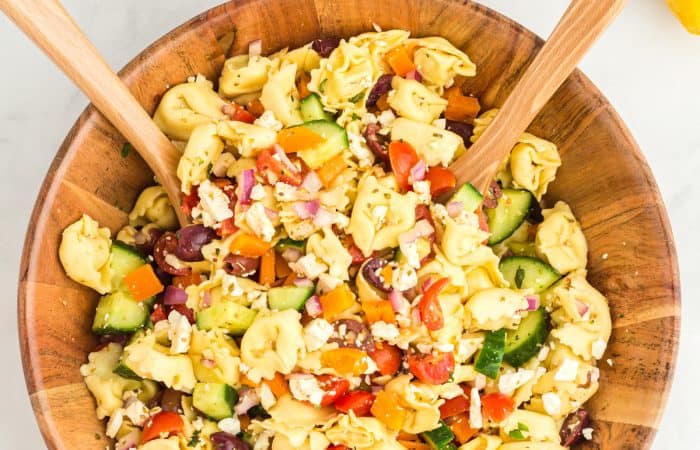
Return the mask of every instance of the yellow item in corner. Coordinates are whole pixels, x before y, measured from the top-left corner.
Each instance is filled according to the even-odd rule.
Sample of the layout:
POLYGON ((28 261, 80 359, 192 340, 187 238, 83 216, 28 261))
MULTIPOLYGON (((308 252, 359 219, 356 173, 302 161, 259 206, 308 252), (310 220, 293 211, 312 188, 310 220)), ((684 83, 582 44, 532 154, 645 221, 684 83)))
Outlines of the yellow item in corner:
POLYGON ((700 0, 666 0, 669 6, 689 32, 696 34, 700 34, 700 0))

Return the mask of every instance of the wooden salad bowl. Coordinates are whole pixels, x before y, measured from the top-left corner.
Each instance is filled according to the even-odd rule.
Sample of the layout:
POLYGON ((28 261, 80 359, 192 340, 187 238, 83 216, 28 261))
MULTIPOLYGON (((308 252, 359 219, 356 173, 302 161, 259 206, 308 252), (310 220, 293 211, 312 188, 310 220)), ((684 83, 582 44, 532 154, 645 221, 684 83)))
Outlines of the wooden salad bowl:
MULTIPOLYGON (((677 352, 680 321, 680 292, 676 254, 667 214, 650 169, 630 133, 606 99, 580 71, 567 80, 532 124, 531 132, 557 143, 564 161, 546 199, 551 204, 560 198, 568 202, 581 222, 589 244, 589 281, 609 299, 614 329, 601 366, 600 391, 587 405, 594 419, 594 439, 581 447, 589 449, 649 449, 661 418, 671 384, 677 352)), ((141 189, 154 183, 152 174, 136 153, 122 154, 124 139, 93 107, 88 107, 74 125, 53 161, 36 203, 25 241, 18 290, 18 318, 24 370, 31 403, 46 444, 50 449, 105 449, 104 424, 96 419, 93 400, 78 370, 98 341, 90 331, 98 294, 68 279, 58 260, 58 246, 62 230, 86 212, 114 232, 127 222, 127 214, 141 189)), ((385 29, 404 28, 416 35, 442 35, 464 50, 477 65, 478 75, 467 81, 466 88, 480 98, 485 108, 501 105, 543 41, 520 25, 474 2, 439 0, 242 0, 215 7, 165 35, 131 61, 119 74, 146 110, 152 113, 167 88, 199 72, 215 80, 227 55, 245 52, 250 41, 261 37, 265 53, 304 44, 320 36, 349 36, 372 30, 373 22, 385 29)))

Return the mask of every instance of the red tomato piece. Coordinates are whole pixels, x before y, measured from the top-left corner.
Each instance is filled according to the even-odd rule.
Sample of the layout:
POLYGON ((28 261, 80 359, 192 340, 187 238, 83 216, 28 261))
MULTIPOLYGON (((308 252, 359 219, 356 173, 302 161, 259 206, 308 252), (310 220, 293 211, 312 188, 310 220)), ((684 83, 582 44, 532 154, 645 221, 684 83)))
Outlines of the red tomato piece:
POLYGON ((270 183, 269 171, 280 181, 295 186, 301 185, 303 175, 301 171, 293 171, 279 160, 274 157, 274 149, 264 149, 258 156, 256 166, 258 172, 270 183))
POLYGON ((407 191, 410 188, 409 177, 411 169, 420 161, 416 151, 411 145, 406 142, 400 141, 395 141, 390 143, 389 150, 388 149, 391 168, 397 180, 399 186, 403 192, 407 191))
POLYGON ((442 384, 448 381, 455 367, 454 355, 450 352, 446 353, 432 354, 423 354, 417 353, 408 356, 409 371, 421 381, 430 384, 442 384))
POLYGON ((376 343, 374 351, 369 352, 369 355, 378 367, 379 372, 383 375, 394 375, 399 370, 402 360, 402 351, 396 346, 384 343, 376 343))
POLYGON ((216 230, 217 235, 224 238, 234 233, 239 230, 235 224, 235 217, 231 217, 221 222, 221 226, 216 230))
POLYGON ((452 171, 448 168, 438 166, 430 168, 427 172, 425 178, 426 180, 430 181, 430 188, 431 196, 434 198, 442 194, 450 191, 454 189, 456 185, 456 178, 452 171))
POLYGON ((419 310, 422 322, 423 322, 428 330, 433 331, 441 329, 444 325, 444 316, 439 301, 438 296, 439 294, 449 282, 449 278, 445 277, 438 280, 430 284, 425 291, 419 303, 419 310))
POLYGON ((332 444, 328 446, 326 450, 350 450, 349 447, 346 446, 341 444, 332 444))
POLYGON ((160 321, 168 319, 167 318, 167 317, 164 310, 163 305, 157 303, 154 307, 150 317, 151 322, 154 324, 160 321))
POLYGON ((366 416, 370 415, 370 411, 375 399, 375 395, 370 392, 359 390, 350 392, 337 400, 333 405, 341 412, 347 413, 351 410, 358 416, 366 416))
POLYGON ((509 396, 498 392, 481 396, 482 410, 485 417, 496 422, 501 422, 507 418, 515 409, 515 401, 509 396))
POLYGON ((142 444, 158 437, 162 434, 170 435, 179 433, 184 428, 184 422, 180 415, 174 412, 163 411, 148 419, 145 424, 141 436, 141 442, 142 444))
POLYGON ((440 410, 441 418, 445 418, 455 416, 459 414, 463 413, 469 410, 470 402, 469 398, 465 395, 461 395, 451 399, 445 400, 444 404, 440 406, 440 410))
POLYGON ((321 406, 325 406, 333 404, 338 399, 343 396, 348 392, 350 385, 348 380, 344 378, 331 376, 332 375, 321 375, 317 377, 320 388, 326 392, 321 402, 321 406))
POLYGON ((181 208, 183 212, 187 215, 191 215, 192 209, 199 203, 200 199, 198 193, 198 186, 194 186, 190 188, 190 193, 186 195, 183 195, 182 200, 181 208))
POLYGON ((222 109, 223 113, 227 115, 230 119, 234 121, 238 121, 248 123, 253 123, 256 117, 248 111, 242 106, 234 102, 230 104, 225 105, 222 109))

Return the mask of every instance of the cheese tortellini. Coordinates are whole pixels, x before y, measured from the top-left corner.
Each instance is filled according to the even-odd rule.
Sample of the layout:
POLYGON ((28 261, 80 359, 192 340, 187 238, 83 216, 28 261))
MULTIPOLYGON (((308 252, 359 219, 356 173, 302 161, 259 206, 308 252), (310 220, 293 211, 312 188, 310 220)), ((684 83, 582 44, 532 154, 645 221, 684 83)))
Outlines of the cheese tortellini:
POLYGON ((538 200, 546 193, 549 183, 554 180, 557 169, 562 163, 556 145, 548 141, 536 137, 528 133, 523 133, 518 142, 512 150, 510 157, 510 169, 514 186, 526 189, 533 193, 538 200))
POLYGON ((444 111, 447 106, 447 100, 441 97, 417 81, 394 76, 392 82, 393 91, 391 91, 388 97, 388 103, 400 116, 412 120, 425 123, 431 123, 439 117, 444 111))
POLYGON ((278 59, 259 56, 238 55, 230 58, 225 61, 219 81, 219 93, 226 97, 232 97, 259 92, 267 82, 269 73, 279 68, 280 62, 278 59))
POLYGON ((385 60, 386 53, 392 49, 406 42, 410 33, 404 30, 395 29, 378 32, 369 32, 358 35, 349 39, 349 43, 355 46, 367 49, 371 56, 371 60, 374 66, 374 71, 380 71, 387 74, 391 71, 389 66, 385 60))
POLYGON ((420 157, 425 161, 428 166, 442 165, 447 166, 453 159, 456 152, 463 144, 462 138, 455 133, 433 125, 412 120, 402 117, 398 117, 393 123, 391 127, 391 140, 396 141, 405 141, 412 145, 420 157))
MULTIPOLYGON (((277 136, 275 131, 269 129, 261 126, 246 123, 238 121, 222 121, 217 124, 216 132, 220 138, 224 139, 228 145, 235 147, 239 154, 244 158, 249 158, 254 157, 262 150, 270 147, 275 144, 277 136)), ((231 170, 227 170, 227 174, 231 172, 231 170)))
POLYGON ((129 215, 129 221, 132 226, 143 226, 152 223, 165 230, 172 230, 177 228, 178 222, 175 212, 168 198, 167 194, 162 186, 152 186, 143 190, 137 199, 133 209, 129 215))
POLYGON ((177 175, 181 182, 181 189, 183 193, 189 194, 192 187, 198 185, 209 178, 209 169, 221 154, 224 148, 224 144, 221 138, 217 134, 217 126, 211 123, 201 125, 194 129, 191 137, 188 142, 183 155, 179 162, 177 169, 177 175))
POLYGON ((415 45, 414 58, 414 63, 425 80, 430 84, 438 88, 448 87, 456 75, 468 76, 470 77, 476 75, 476 67, 466 54, 455 47, 445 39, 440 37, 424 37, 426 38, 412 39, 408 42, 412 45, 415 45))
POLYGON ((399 444, 394 438, 395 433, 390 432, 383 423, 373 417, 358 417, 351 412, 347 415, 341 415, 337 422, 330 428, 325 433, 328 439, 335 444, 339 444, 358 449, 387 450, 402 450, 404 447, 399 444))
POLYGON ((525 297, 522 293, 505 288, 493 288, 480 291, 470 297, 465 306, 466 310, 470 316, 472 327, 485 330, 497 330, 503 328, 512 328, 519 322, 520 318, 519 312, 527 309, 528 303, 525 297))
POLYGON ((310 237, 307 242, 308 251, 314 254, 319 255, 329 268, 329 275, 335 279, 344 280, 349 280, 348 269, 352 262, 352 257, 342 244, 334 232, 329 227, 323 228, 323 238, 319 234, 315 234, 310 237))
POLYGON ((108 293, 111 288, 111 279, 110 266, 111 256, 110 252, 111 246, 111 234, 109 228, 100 228, 98 223, 87 215, 83 215, 79 220, 64 229, 59 250, 59 258, 68 276, 75 281, 93 289, 102 294, 108 293))
POLYGON ((190 346, 188 354, 192 361, 195 376, 199 382, 237 384, 239 380, 239 350, 234 340, 220 330, 203 331, 195 329, 192 333, 190 346))
POLYGON ((579 223, 566 203, 558 201, 554 208, 543 210, 544 221, 538 227, 535 241, 537 253, 559 272, 565 274, 574 270, 586 268, 587 260, 587 242, 579 223))
MULTIPOLYGON (((317 408, 306 402, 300 402, 287 395, 278 398, 272 407, 268 411, 270 418, 263 421, 256 421, 252 423, 255 430, 266 430, 274 432, 277 435, 282 435, 289 444, 296 448, 303 445, 311 436, 315 427, 321 425, 328 423, 334 416, 332 409, 326 408, 317 408)), ((284 445, 285 441, 280 441, 277 445, 284 445)), ((315 441, 319 437, 314 437, 315 441)))
POLYGON ((293 63, 280 68, 279 70, 269 75, 268 80, 263 87, 260 100, 266 110, 271 111, 277 119, 286 126, 300 124, 302 120, 299 108, 299 94, 295 83, 296 79, 297 65, 293 63))
POLYGON ((395 378, 386 385, 386 391, 394 394, 398 400, 399 406, 403 407, 407 411, 402 428, 403 431, 410 433, 418 433, 435 429, 439 424, 440 419, 439 406, 445 402, 437 396, 431 387, 422 383, 411 382, 411 376, 403 375, 395 378))

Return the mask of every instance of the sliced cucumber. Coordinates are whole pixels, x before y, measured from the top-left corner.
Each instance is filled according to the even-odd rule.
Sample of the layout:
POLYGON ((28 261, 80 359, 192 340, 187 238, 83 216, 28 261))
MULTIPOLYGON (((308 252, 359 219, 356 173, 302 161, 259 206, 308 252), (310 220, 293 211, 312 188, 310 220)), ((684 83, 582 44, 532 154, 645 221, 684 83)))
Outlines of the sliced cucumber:
POLYGON ((483 196, 471 183, 467 182, 460 187, 453 195, 449 202, 461 202, 465 210, 469 212, 474 212, 481 204, 483 200, 483 196))
POLYGON ((111 249, 111 255, 110 270, 112 291, 123 289, 123 278, 134 270, 146 264, 147 262, 136 249, 122 242, 114 240, 111 249))
POLYGON ((486 209, 489 228, 491 235, 488 242, 489 245, 494 245, 499 243, 507 238, 516 231, 523 222, 529 210, 531 203, 534 199, 531 193, 525 190, 503 189, 503 195, 498 201, 498 206, 493 209, 486 209))
POLYGON ((98 303, 92 329, 93 333, 100 334, 131 333, 139 329, 143 328, 149 318, 150 310, 150 301, 137 301, 126 291, 116 291, 101 298, 98 303))
POLYGON ((312 284, 312 286, 284 286, 271 288, 268 292, 268 301, 270 309, 275 310, 281 310, 290 309, 301 310, 304 306, 305 302, 313 295, 315 288, 312 284))
POLYGON ((441 420, 438 428, 421 433, 422 437, 433 450, 447 450, 455 438, 454 434, 448 426, 441 420))
POLYGON ((342 151, 343 149, 348 148, 348 138, 345 129, 334 122, 325 120, 317 120, 301 124, 323 137, 324 141, 312 148, 297 152, 299 157, 312 169, 317 169, 342 151))
POLYGON ((294 248, 303 252, 305 251, 306 241, 300 240, 294 240, 290 238, 284 238, 279 240, 275 246, 275 250, 281 253, 290 248, 294 248))
POLYGON ((320 98, 317 94, 313 93, 300 101, 300 110, 303 121, 308 122, 317 120, 334 121, 333 116, 324 110, 320 98))
POLYGON ((220 301, 209 308, 199 311, 196 316, 197 327, 201 330, 211 330, 217 328, 225 329, 229 333, 235 335, 241 335, 249 328, 256 316, 256 312, 239 304, 229 301, 220 301))
POLYGON ((536 250, 534 242, 515 242, 517 241, 510 242, 510 241, 506 243, 507 248, 511 250, 512 253, 518 256, 523 256, 536 257, 536 250))
POLYGON ((512 288, 523 289, 533 289, 535 293, 539 293, 543 291, 560 279, 561 275, 552 267, 538 258, 523 256, 511 256, 500 261, 499 269, 512 288))
POLYGON ((547 314, 542 306, 538 309, 530 312, 526 317, 522 319, 517 329, 513 330, 508 330, 507 334, 503 359, 514 367, 520 367, 538 353, 539 349, 546 339, 549 332, 547 324, 547 314))
MULTIPOLYGON (((432 251, 431 243, 427 238, 421 237, 416 240, 416 244, 419 260, 422 260, 429 255, 432 251)), ((408 260, 407 256, 402 253, 401 250, 397 250, 394 259, 397 263, 402 264, 407 264, 408 260)))
POLYGON ((483 374, 492 379, 494 379, 498 376, 499 370, 503 360, 506 340, 506 329, 501 329, 496 331, 491 331, 487 333, 483 346, 476 358, 475 366, 475 370, 483 374))
POLYGON ((194 386, 192 401, 195 408, 214 420, 221 420, 233 416, 234 412, 234 407, 238 399, 238 394, 232 387, 227 384, 221 383, 198 383, 194 386))

